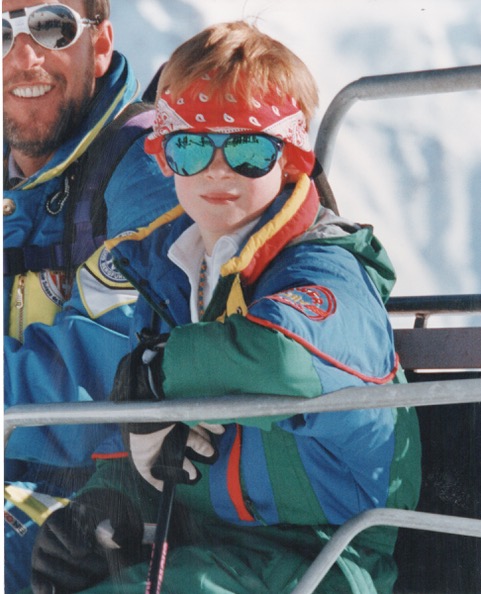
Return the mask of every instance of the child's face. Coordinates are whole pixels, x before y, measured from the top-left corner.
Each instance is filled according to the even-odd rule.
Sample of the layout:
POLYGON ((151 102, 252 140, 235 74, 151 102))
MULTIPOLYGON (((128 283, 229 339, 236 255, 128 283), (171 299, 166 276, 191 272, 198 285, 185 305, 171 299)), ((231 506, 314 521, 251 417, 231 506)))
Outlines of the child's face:
MULTIPOLYGON (((188 215, 198 224, 207 252, 210 254, 216 242, 221 236, 233 233, 262 214, 280 192, 284 184, 285 178, 283 172, 283 157, 281 156, 271 171, 262 177, 250 178, 237 173, 225 162, 222 152, 218 149, 211 164, 204 170, 192 176, 182 176, 175 174, 175 182, 176 192, 180 203, 188 215)), ((159 155, 159 162, 164 175, 174 175, 170 169, 159 155)))

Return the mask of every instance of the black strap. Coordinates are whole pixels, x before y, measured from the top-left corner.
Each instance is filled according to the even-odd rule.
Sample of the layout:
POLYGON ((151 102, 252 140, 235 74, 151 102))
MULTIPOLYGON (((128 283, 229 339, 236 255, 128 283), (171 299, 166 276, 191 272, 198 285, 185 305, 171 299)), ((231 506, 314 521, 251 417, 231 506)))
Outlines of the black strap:
POLYGON ((67 251, 66 257, 67 269, 71 273, 93 253, 105 240, 107 214, 104 193, 112 175, 118 164, 135 141, 151 129, 154 114, 152 105, 141 102, 128 105, 100 134, 83 157, 79 165, 78 178, 74 186, 74 194, 67 212, 64 240, 67 251))
POLYGON ((339 211, 335 197, 326 175, 319 161, 316 159, 314 170, 312 175, 315 185, 320 197, 320 201, 323 206, 332 210, 335 214, 339 215, 339 211))
POLYGON ((104 241, 106 230, 106 208, 104 200, 104 193, 112 174, 116 167, 133 143, 150 129, 153 118, 153 106, 144 102, 138 102, 129 105, 101 132, 88 149, 65 173, 65 186, 67 210, 64 237, 63 241, 44 246, 32 245, 15 248, 7 248, 3 249, 4 276, 24 274, 28 271, 39 272, 43 270, 66 270, 71 276, 77 267, 89 257, 104 241))
POLYGON ((23 274, 30 270, 37 272, 48 269, 55 270, 60 270, 65 268, 66 264, 64 254, 64 246, 62 242, 45 246, 32 245, 19 248, 4 248, 3 253, 3 264, 4 268, 3 273, 4 276, 14 276, 19 274, 23 274))

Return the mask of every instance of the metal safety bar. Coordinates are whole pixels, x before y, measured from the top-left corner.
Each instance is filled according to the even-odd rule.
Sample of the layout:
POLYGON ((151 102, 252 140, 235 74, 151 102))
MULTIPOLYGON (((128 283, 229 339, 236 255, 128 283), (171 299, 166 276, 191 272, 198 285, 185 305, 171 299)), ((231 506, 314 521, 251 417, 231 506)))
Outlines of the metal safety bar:
POLYGON ((327 543, 293 590, 291 594, 312 594, 344 549, 356 535, 368 528, 375 526, 388 526, 421 530, 481 538, 481 520, 406 510, 378 508, 366 511, 345 522, 336 532, 327 543))
MULTIPOLYGON (((417 296, 391 297, 386 306, 389 314, 395 316, 414 315, 415 319, 414 328, 425 328, 428 320, 432 315, 447 314, 463 314, 461 315, 481 313, 481 294, 459 294, 457 295, 417 296)), ((481 366, 481 353, 480 351, 479 360, 481 366)), ((476 330, 481 332, 481 328, 476 330)))
POLYGON ((12 406, 4 413, 4 438, 6 444, 12 432, 17 427, 52 425, 104 423, 178 422, 219 421, 223 419, 277 416, 291 416, 297 414, 389 407, 405 407, 481 402, 481 379, 437 381, 409 384, 393 384, 344 389, 315 398, 303 398, 262 394, 176 401, 148 402, 98 402, 29 404, 12 406))
MULTIPOLYGON (((87 402, 13 406, 4 413, 4 432, 5 446, 14 429, 18 427, 50 425, 83 424, 103 422, 110 423, 221 420, 225 418, 246 418, 386 407, 441 405, 445 404, 481 402, 481 379, 425 382, 416 384, 394 384, 347 389, 310 399, 279 396, 253 395, 177 401, 165 401, 153 403, 109 402, 87 402)), ((292 594, 312 594, 348 543, 361 531, 371 526, 382 525, 409 528, 469 536, 481 537, 481 520, 391 509, 377 509, 364 512, 348 521, 338 529, 301 579, 292 594)))
POLYGON ((363 101, 465 91, 481 89, 481 65, 410 72, 364 77, 345 86, 333 99, 327 109, 321 121, 315 145, 315 153, 325 172, 329 171, 336 138, 343 118, 353 104, 359 101, 363 101))
POLYGON ((458 295, 415 296, 417 297, 407 296, 391 297, 386 306, 389 314, 402 315, 417 314, 427 316, 438 314, 463 314, 481 312, 481 294, 460 294, 458 295))

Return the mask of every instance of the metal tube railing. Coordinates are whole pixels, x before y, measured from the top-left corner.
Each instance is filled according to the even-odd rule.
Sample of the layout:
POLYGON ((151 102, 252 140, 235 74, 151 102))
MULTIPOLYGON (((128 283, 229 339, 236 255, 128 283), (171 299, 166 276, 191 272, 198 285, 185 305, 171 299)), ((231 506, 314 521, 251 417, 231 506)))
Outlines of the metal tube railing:
POLYGON ((362 101, 424 95, 481 89, 481 65, 443 69, 420 71, 364 77, 347 85, 333 99, 327 109, 321 122, 315 144, 315 153, 325 172, 329 171, 336 138, 343 118, 355 102, 362 101))
MULTIPOLYGON (((4 436, 6 444, 15 427, 67 424, 145 422, 160 421, 188 421, 215 420, 317 412, 329 412, 354 409, 388 407, 437 405, 476 402, 481 402, 481 379, 469 379, 392 385, 346 389, 313 399, 259 395, 186 400, 180 402, 138 403, 88 402, 14 406, 7 410, 4 416, 4 436)), ((453 517, 401 510, 378 509, 365 512, 347 522, 341 526, 301 579, 292 594, 311 594, 322 580, 350 540, 367 527, 378 525, 394 526, 481 537, 481 520, 453 517)))
POLYGON ((408 296, 391 297, 386 306, 389 313, 399 315, 421 314, 428 316, 438 314, 463 314, 481 312, 481 294, 461 294, 457 295, 421 296, 414 297, 408 296))
POLYGON ((481 538, 481 520, 459 517, 404 510, 384 509, 378 509, 368 510, 349 520, 339 528, 322 550, 298 583, 292 594, 312 594, 344 549, 357 534, 370 527, 377 526, 390 526, 481 538))
POLYGON ((15 427, 76 424, 144 422, 185 422, 283 415, 290 416, 296 414, 387 407, 404 407, 481 402, 481 379, 466 379, 403 384, 394 384, 343 389, 317 398, 300 398, 281 396, 268 396, 264 394, 244 396, 226 396, 217 398, 138 403, 140 402, 94 402, 15 405, 4 413, 4 438, 6 443, 15 427))

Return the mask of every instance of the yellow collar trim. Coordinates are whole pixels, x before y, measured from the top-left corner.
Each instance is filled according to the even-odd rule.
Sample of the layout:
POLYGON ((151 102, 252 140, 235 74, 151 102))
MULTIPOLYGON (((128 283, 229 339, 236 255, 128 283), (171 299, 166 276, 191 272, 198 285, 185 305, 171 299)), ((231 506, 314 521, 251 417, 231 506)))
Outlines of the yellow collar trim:
POLYGON ((125 91, 125 86, 118 94, 111 106, 94 128, 93 128, 85 135, 77 146, 64 161, 47 171, 32 182, 26 185, 21 189, 25 190, 29 190, 62 174, 68 166, 80 157, 88 148, 95 139, 121 100, 125 91))
POLYGON ((232 258, 221 267, 221 276, 225 277, 234 274, 240 273, 246 269, 251 263, 252 259, 262 246, 266 243, 288 222, 297 211, 303 202, 310 187, 310 179, 306 174, 302 174, 297 183, 292 194, 280 211, 269 222, 250 237, 239 256, 232 258))
POLYGON ((179 205, 159 217, 147 226, 141 228, 134 232, 122 234, 114 238, 105 241, 105 247, 110 251, 124 241, 129 240, 139 241, 150 235, 153 231, 162 226, 171 222, 176 219, 184 213, 183 208, 179 205))

